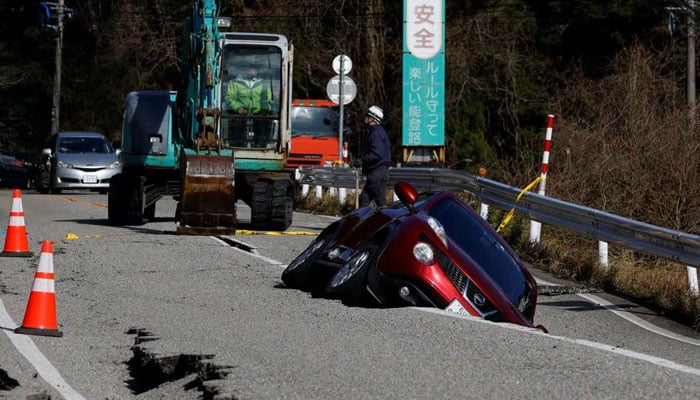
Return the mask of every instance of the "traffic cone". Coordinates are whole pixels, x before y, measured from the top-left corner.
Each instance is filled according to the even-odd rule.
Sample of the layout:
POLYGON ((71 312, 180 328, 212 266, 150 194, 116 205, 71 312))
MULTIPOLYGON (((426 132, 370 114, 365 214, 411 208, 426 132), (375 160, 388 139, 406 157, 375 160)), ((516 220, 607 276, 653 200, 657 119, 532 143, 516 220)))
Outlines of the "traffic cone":
POLYGON ((34 253, 29 251, 28 243, 21 198, 21 192, 18 188, 13 191, 13 198, 9 221, 6 236, 4 250, 0 256, 21 257, 32 257, 34 253))
POLYGON ((22 326, 15 329, 15 333, 48 336, 60 337, 64 334, 58 330, 56 311, 52 242, 46 239, 42 245, 41 253, 32 288, 28 301, 22 326))

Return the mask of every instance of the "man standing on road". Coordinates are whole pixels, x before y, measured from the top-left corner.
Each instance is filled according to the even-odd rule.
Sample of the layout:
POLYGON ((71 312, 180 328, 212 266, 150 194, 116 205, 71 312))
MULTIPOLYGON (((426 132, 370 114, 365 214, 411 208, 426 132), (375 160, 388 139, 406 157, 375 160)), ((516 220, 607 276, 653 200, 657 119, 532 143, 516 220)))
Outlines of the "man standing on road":
POLYGON ((372 200, 378 206, 384 206, 386 203, 386 192, 388 184, 388 172, 391 160, 390 142, 387 133, 381 125, 384 116, 383 111, 380 107, 373 105, 368 108, 364 120, 367 127, 364 139, 363 148, 365 152, 362 157, 362 172, 366 177, 366 181, 359 198, 359 206, 362 207, 369 205, 372 200))

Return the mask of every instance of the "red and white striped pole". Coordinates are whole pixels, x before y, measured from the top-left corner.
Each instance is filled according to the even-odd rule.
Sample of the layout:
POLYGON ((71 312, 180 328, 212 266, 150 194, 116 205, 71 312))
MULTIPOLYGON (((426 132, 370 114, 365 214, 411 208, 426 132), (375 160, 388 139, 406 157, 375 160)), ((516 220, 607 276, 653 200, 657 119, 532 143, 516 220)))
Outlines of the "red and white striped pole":
MULTIPOLYGON (((538 194, 544 196, 546 188, 546 181, 549 165, 549 156, 551 148, 551 142, 554 123, 554 115, 550 114, 547 117, 547 124, 545 137, 544 150, 543 154, 540 179, 538 191, 538 194)), ((540 243, 541 223, 531 220, 530 225, 530 243, 540 243)))
POLYGON ((346 167, 349 165, 348 162, 348 142, 344 142, 343 145, 343 151, 342 158, 343 166, 346 167))
MULTIPOLYGON (((343 142, 342 159, 342 163, 341 167, 345 168, 349 166, 348 161, 348 142, 343 142)), ((339 188, 338 191, 339 201, 341 205, 345 205, 346 201, 347 193, 347 189, 345 188, 339 188)))

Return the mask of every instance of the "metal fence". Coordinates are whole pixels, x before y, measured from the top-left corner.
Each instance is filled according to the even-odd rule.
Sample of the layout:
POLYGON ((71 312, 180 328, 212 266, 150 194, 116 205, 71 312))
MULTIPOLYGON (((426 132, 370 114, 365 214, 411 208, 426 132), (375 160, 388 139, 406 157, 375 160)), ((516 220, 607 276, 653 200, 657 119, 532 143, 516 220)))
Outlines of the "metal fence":
MULTIPOLYGON (((522 190, 491 180, 463 172, 439 168, 390 168, 389 179, 391 186, 400 181, 407 181, 419 189, 465 191, 472 194, 483 203, 507 210, 514 208, 516 212, 542 223, 563 228, 592 236, 601 241, 618 244, 645 253, 665 258, 694 267, 700 267, 700 236, 673 230, 626 218, 613 214, 529 192, 517 199, 522 190)), ((303 168, 301 170, 301 184, 347 188, 355 188, 357 176, 354 168, 332 168, 303 168)), ((689 272, 690 288, 697 292, 697 274, 694 285, 689 272)))

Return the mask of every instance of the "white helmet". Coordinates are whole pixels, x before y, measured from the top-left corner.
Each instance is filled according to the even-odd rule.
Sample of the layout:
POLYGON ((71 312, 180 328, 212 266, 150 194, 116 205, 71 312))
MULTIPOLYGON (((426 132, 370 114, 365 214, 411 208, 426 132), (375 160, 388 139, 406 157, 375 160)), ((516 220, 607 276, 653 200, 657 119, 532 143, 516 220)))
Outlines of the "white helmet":
POLYGON ((373 105, 369 107, 367 111, 367 115, 374 119, 377 123, 381 123, 383 119, 384 116, 383 111, 379 106, 373 105))

